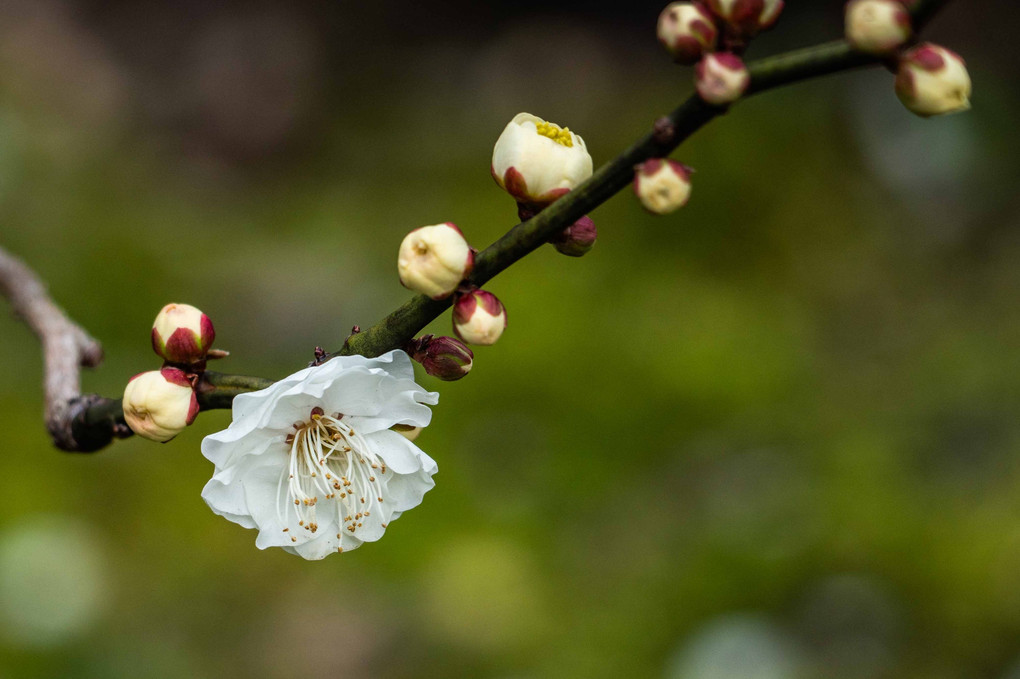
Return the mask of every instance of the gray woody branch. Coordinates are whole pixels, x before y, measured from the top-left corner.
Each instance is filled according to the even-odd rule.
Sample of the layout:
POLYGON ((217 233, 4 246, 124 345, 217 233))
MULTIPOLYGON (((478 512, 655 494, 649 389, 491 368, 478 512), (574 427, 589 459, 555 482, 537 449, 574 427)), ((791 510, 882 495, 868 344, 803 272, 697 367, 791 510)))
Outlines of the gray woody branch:
MULTIPOLYGON (((100 449, 125 432, 120 401, 91 395, 80 396, 78 365, 95 366, 102 356, 97 343, 69 320, 48 298, 43 287, 26 266, 0 250, 0 290, 10 297, 13 305, 43 341, 46 365, 47 426, 57 447, 69 451, 88 452, 100 449)), ((728 109, 707 104, 694 94, 671 113, 657 121, 654 130, 596 172, 586 182, 532 218, 519 224, 478 255, 469 282, 479 287, 632 183, 635 166, 651 158, 667 156, 689 137, 728 109)), ((749 63, 751 82, 748 95, 820 76, 881 63, 883 59, 853 51, 845 41, 834 41, 749 63)), ((434 300, 419 294, 367 330, 351 335, 339 351, 329 356, 357 354, 375 356, 402 346, 451 305, 451 299, 434 300)), ((205 372, 197 393, 203 409, 228 408, 236 394, 261 389, 273 383, 269 379, 205 372)), ((950 0, 916 0, 908 2, 916 33, 950 0)))
POLYGON ((72 422, 84 413, 88 406, 104 400, 97 396, 82 396, 80 389, 80 366, 95 367, 102 361, 103 353, 101 345, 71 320, 49 297, 46 287, 28 266, 0 247, 0 292, 9 299, 14 312, 29 326, 42 343, 44 359, 44 390, 46 427, 58 448, 69 451, 79 450, 72 428, 72 422))

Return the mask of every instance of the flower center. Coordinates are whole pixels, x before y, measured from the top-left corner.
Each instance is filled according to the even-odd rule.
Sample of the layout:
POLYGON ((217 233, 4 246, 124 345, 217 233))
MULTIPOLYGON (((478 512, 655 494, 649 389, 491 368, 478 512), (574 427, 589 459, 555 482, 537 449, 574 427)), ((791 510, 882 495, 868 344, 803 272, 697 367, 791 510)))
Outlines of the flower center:
MULTIPOLYGON (((386 465, 371 449, 363 437, 342 420, 343 414, 325 415, 321 407, 312 409, 309 421, 295 423, 295 432, 287 437, 289 466, 281 478, 278 488, 277 505, 284 531, 290 531, 290 512, 284 517, 282 507, 293 506, 298 520, 298 527, 313 533, 318 531, 317 514, 322 511, 334 512, 341 532, 336 535, 339 541, 345 531, 354 536, 372 511, 380 511, 384 500, 386 465), (279 502, 286 487, 287 505, 279 502), (325 501, 320 508, 320 499, 325 501)), ((290 541, 297 542, 293 534, 290 541)))
POLYGON ((536 130, 539 135, 549 138, 561 145, 567 147, 573 147, 573 139, 568 127, 561 128, 554 123, 544 122, 540 122, 536 124, 536 130))

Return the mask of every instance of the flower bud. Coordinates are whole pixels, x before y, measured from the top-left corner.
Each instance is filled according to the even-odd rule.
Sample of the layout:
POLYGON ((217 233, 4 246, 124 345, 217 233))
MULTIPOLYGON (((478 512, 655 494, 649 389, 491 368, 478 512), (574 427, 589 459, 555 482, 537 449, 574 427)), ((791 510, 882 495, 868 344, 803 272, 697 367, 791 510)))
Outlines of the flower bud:
POLYGON ((730 33, 736 36, 747 38, 753 37, 762 30, 769 28, 774 24, 783 8, 783 0, 708 0, 709 7, 717 16, 725 22, 730 33))
POLYGON ((419 228, 410 232, 401 243, 398 256, 398 270, 401 283, 406 287, 435 299, 441 299, 452 294, 473 268, 474 254, 459 228, 450 222, 419 228))
POLYGON ((972 84, 964 62, 960 56, 943 47, 926 42, 903 54, 899 62, 895 84, 897 95, 909 110, 923 117, 952 113, 969 109, 972 84))
POLYGON ((877 55, 885 55, 893 52, 907 41, 912 35, 911 18, 906 8, 900 0, 850 0, 845 9, 845 36, 850 45, 856 50, 877 55))
POLYGON ((205 358, 215 338, 215 331, 211 320, 198 309, 191 305, 170 303, 164 306, 155 319, 151 334, 152 345, 155 352, 165 360, 173 363, 188 364, 199 362, 205 358))
POLYGON ((717 42, 718 35, 713 16, 700 2, 673 2, 664 9, 658 18, 657 35, 659 40, 679 64, 695 64, 705 52, 713 50, 717 42))
POLYGON ((573 224, 548 241, 562 254, 574 257, 579 257, 588 253, 593 247, 597 239, 598 233, 595 224, 588 216, 584 216, 573 224))
POLYGON ((458 380, 469 373, 473 364, 473 352, 460 340, 452 337, 442 336, 425 335, 411 342, 409 349, 413 359, 421 364, 428 374, 443 380, 450 381, 458 380))
POLYGON ((678 162, 668 159, 652 158, 640 165, 635 173, 634 184, 634 191, 645 209, 655 214, 667 214, 683 206, 688 202, 691 192, 690 169, 678 162))
POLYGON ((167 366, 163 370, 145 372, 135 376, 128 382, 123 395, 122 407, 126 423, 138 435, 154 441, 165 442, 173 438, 193 422, 199 410, 198 400, 183 370, 167 366))
POLYGON ((498 185, 512 195, 520 204, 547 205, 574 188, 593 174, 593 163, 582 138, 571 131, 527 113, 518 113, 506 127, 495 144, 490 171, 498 185))
POLYGON ((695 67, 695 83, 699 96, 708 103, 719 106, 730 104, 741 97, 750 84, 750 75, 742 60, 733 53, 723 53, 707 54, 695 67))
POLYGON ((470 344, 481 345, 492 345, 499 339, 507 324, 506 310, 496 296, 484 290, 475 290, 459 297, 453 308, 453 323, 455 334, 461 339, 470 344))

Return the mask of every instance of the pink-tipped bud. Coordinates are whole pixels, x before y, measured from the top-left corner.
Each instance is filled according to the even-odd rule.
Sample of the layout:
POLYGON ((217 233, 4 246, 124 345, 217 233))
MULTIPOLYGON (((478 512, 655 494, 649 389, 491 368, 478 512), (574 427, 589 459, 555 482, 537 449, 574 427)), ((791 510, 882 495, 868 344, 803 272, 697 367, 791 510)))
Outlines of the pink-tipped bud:
POLYGON ((421 364, 428 374, 443 380, 452 381, 460 379, 468 374, 472 368, 473 362, 473 352, 460 340, 453 337, 426 335, 411 342, 408 349, 413 359, 421 364))
POLYGON ((739 99, 747 89, 750 83, 750 75, 743 61, 733 53, 724 53, 707 54, 695 67, 695 83, 699 96, 708 103, 719 106, 727 105, 739 99))
POLYGON ((708 0, 709 7, 725 24, 729 33, 738 37, 749 38, 774 25, 784 6, 783 0, 708 0))
POLYGON ((398 270, 401 283, 406 287, 435 299, 441 299, 452 294, 473 268, 474 254, 458 227, 450 222, 418 228, 409 233, 401 243, 398 256, 398 270))
POLYGON ((877 55, 891 54, 910 39, 912 32, 910 15, 903 3, 899 0, 849 0, 845 10, 845 36, 850 45, 856 50, 877 55))
POLYGON ((163 370, 145 372, 135 376, 128 382, 123 395, 122 406, 126 423, 139 436, 159 442, 164 442, 173 438, 193 422, 199 410, 198 400, 183 370, 167 366, 163 370))
POLYGON ((969 109, 972 83, 964 61, 959 55, 943 47, 926 42, 903 54, 899 62, 895 83, 896 92, 903 104, 911 111, 923 117, 953 113, 969 109))
POLYGON ((658 39, 679 64, 695 64, 704 53, 712 51, 716 46, 718 35, 713 16, 700 2, 673 2, 664 9, 658 18, 657 33, 658 39))
POLYGON ((470 344, 481 345, 492 345, 499 339, 507 324, 507 314, 503 305, 494 294, 482 290, 475 290, 459 297, 453 308, 453 325, 455 333, 459 338, 470 344))
POLYGON ((688 202, 691 191, 691 169, 673 160, 655 158, 647 160, 636 169, 634 181, 634 191, 644 208, 655 214, 667 214, 680 208, 688 202))
POLYGON ((593 247, 597 239, 598 232, 594 222, 586 215, 559 233, 549 241, 559 253, 573 257, 579 257, 588 253, 593 247))
POLYGON ((170 303, 164 306, 155 319, 151 333, 152 346, 155 352, 165 360, 173 363, 190 364, 204 360, 215 339, 215 331, 211 320, 198 309, 191 305, 170 303))

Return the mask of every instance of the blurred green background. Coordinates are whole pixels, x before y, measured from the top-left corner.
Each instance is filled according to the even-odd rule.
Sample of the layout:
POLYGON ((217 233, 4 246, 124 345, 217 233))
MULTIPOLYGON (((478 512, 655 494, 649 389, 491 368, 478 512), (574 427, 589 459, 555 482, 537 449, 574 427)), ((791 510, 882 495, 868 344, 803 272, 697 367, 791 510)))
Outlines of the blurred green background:
MULTIPOLYGON (((595 212, 599 245, 579 261, 542 248, 488 285, 508 306, 511 326, 497 347, 477 349, 474 372, 460 383, 419 380, 443 396, 419 444, 440 463, 437 486, 378 543, 317 563, 254 547, 254 534, 211 514, 198 495, 212 468, 199 452, 201 437, 228 425, 229 412, 209 412, 167 446, 129 439, 88 457, 52 450, 42 425, 39 344, 17 320, 0 313, 0 677, 410 677, 735 679, 1020 677, 1020 225, 1016 18, 1011 3, 953 2, 925 34, 963 53, 976 83, 973 112, 924 122, 899 107, 889 73, 874 69, 799 85, 748 101, 698 134, 675 157, 697 168, 691 204, 671 217, 652 218, 626 192, 595 212)), ((316 344, 337 348, 353 324, 370 325, 408 297, 394 275, 397 244, 415 226, 451 220, 480 248, 516 223, 514 205, 488 177, 491 144, 514 113, 527 110, 581 132, 598 166, 619 152, 690 91, 689 72, 671 65, 653 38, 660 3, 419 3, 0 0, 0 243, 36 268, 60 303, 106 345, 106 364, 85 376, 85 390, 116 396, 131 374, 158 367, 147 339, 152 318, 167 301, 195 303, 215 320, 226 371, 280 377, 306 364, 316 344)), ((842 2, 796 4, 751 50, 754 57, 839 36, 842 2)), ((429 329, 449 334, 447 315, 429 329)))

